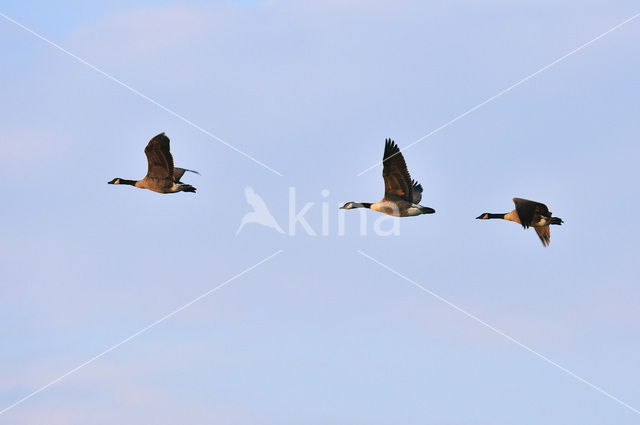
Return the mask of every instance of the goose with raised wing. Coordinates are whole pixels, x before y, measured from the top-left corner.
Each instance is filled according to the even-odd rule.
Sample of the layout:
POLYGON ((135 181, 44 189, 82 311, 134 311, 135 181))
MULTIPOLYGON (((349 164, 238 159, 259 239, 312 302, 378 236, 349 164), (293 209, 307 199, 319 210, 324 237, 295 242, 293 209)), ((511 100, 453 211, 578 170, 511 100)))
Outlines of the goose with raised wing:
POLYGON ((174 167, 173 157, 170 152, 170 140, 163 132, 150 140, 144 150, 148 163, 148 171, 145 177, 140 180, 131 180, 119 178, 115 178, 107 183, 112 184, 121 184, 134 186, 138 188, 146 189, 161 193, 189 192, 196 193, 196 188, 188 184, 184 184, 180 180, 186 171, 198 174, 198 172, 191 170, 182 168, 174 167))
POLYGON ((385 148, 383 158, 383 177, 385 185, 385 193, 383 199, 376 203, 347 202, 340 209, 368 208, 386 214, 398 217, 404 217, 435 213, 435 209, 418 205, 422 198, 423 187, 419 183, 412 179, 402 154, 396 143, 390 139, 385 140, 385 148))
POLYGON ((533 227, 545 247, 549 245, 550 241, 550 225, 561 225, 564 221, 558 217, 554 217, 545 204, 538 202, 520 198, 512 198, 516 208, 510 212, 497 214, 489 213, 483 213, 475 219, 502 219, 515 222, 521 224, 524 228, 533 227))

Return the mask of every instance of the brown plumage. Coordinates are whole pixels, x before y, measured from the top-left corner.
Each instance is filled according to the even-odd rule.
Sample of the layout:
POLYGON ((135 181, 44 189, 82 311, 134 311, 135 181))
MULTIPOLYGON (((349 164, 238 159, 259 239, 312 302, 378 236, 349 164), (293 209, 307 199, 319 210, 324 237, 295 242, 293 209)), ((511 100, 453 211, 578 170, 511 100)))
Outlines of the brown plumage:
POLYGON ((538 235, 542 243, 545 247, 549 245, 550 241, 550 228, 547 226, 543 227, 534 227, 534 229, 538 235))
POLYGON ((150 140, 144 150, 148 163, 148 171, 145 177, 147 179, 156 179, 164 181, 174 182, 174 165, 173 158, 170 152, 170 140, 163 132, 150 140))
POLYGON ((503 219, 515 222, 520 224, 525 228, 533 227, 538 235, 544 247, 549 246, 550 240, 550 224, 561 225, 563 222, 562 218, 554 217, 545 204, 538 202, 520 198, 512 198, 516 208, 509 213, 497 214, 485 213, 477 217, 477 219, 503 219))
POLYGON ((138 181, 116 178, 109 182, 111 184, 124 184, 146 189, 161 193, 173 193, 182 191, 195 193, 196 188, 190 185, 181 183, 180 179, 186 171, 193 171, 180 168, 174 168, 173 158, 170 152, 170 140, 163 132, 150 140, 144 150, 148 164, 148 170, 146 175, 143 179, 138 181))
POLYGON ((397 145, 392 140, 388 139, 385 142, 385 147, 383 159, 383 171, 382 175, 385 183, 385 195, 384 199, 389 201, 404 200, 409 202, 413 202, 413 182, 402 154, 397 145))
POLYGON ((525 229, 538 223, 543 217, 551 217, 552 213, 548 209, 546 205, 539 202, 518 198, 512 198, 513 201, 516 207, 515 210, 519 218, 519 222, 525 229))
POLYGON ((185 173, 186 171, 200 175, 200 173, 196 171, 193 170, 176 167, 174 167, 173 175, 174 179, 174 182, 178 183, 182 183, 180 180, 185 173))
POLYGON ((389 215, 401 217, 411 216, 434 213, 436 211, 431 208, 418 205, 422 197, 422 186, 411 178, 405 161, 399 148, 390 138, 385 141, 385 148, 383 156, 383 176, 385 187, 385 191, 383 199, 376 203, 364 203, 348 202, 341 209, 364 208, 369 208, 389 215))

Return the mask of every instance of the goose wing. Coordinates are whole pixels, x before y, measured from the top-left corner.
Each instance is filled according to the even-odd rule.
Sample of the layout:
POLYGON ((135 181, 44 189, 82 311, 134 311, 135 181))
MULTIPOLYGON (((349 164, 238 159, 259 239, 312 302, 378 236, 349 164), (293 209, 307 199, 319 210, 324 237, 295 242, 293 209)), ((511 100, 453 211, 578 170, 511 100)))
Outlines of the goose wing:
POLYGON ((539 221, 543 217, 550 217, 551 215, 546 205, 538 202, 519 198, 512 198, 521 223, 524 228, 528 228, 531 224, 539 221))
POLYGON ((417 181, 413 180, 412 183, 413 203, 415 204, 419 204, 422 198, 422 194, 423 190, 422 186, 417 181))
POLYGON ((173 175, 174 179, 174 182, 178 183, 183 175, 188 171, 196 174, 200 175, 200 173, 196 171, 193 170, 176 167, 174 167, 173 175))
POLYGON ((546 227, 536 227, 534 228, 539 237, 542 242, 543 246, 548 246, 550 242, 550 230, 549 226, 544 226, 546 227))
POLYGON ((148 164, 148 168, 147 177, 154 179, 171 179, 173 182, 174 165, 172 156, 170 152, 170 142, 168 137, 163 132, 150 140, 145 149, 145 155, 147 156, 148 164))
POLYGON ((397 145, 390 139, 385 140, 385 149, 383 159, 383 177, 385 184, 385 199, 390 200, 405 200, 413 203, 414 197, 413 190, 414 184, 409 173, 404 159, 397 145))

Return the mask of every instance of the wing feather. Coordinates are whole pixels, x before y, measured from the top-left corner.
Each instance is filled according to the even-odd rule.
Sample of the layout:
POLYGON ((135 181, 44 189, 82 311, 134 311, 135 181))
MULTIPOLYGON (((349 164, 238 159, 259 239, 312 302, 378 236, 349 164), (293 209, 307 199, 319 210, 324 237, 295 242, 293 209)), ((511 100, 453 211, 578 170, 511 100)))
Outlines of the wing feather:
POLYGON ((548 246, 550 242, 550 230, 549 226, 544 226, 546 227, 536 227, 534 228, 539 237, 542 242, 543 246, 548 246))
POLYGON ((422 194, 423 190, 422 186, 417 181, 413 180, 412 183, 413 190, 412 188, 413 196, 413 203, 415 204, 419 204, 422 198, 422 194))
POLYGON ((413 202, 413 190, 414 184, 408 171, 406 163, 398 146, 390 139, 385 140, 385 149, 383 159, 383 177, 385 184, 385 199, 390 200, 396 200, 401 199, 406 201, 413 202))
POLYGON ((148 161, 148 168, 147 177, 154 179, 169 179, 173 182, 174 165, 172 156, 170 152, 170 142, 168 137, 163 132, 150 140, 144 150, 148 161))
POLYGON ((526 228, 539 221, 543 217, 550 217, 551 215, 546 205, 541 203, 520 198, 512 198, 522 226, 526 228))
POLYGON ((174 182, 179 182, 182 176, 185 174, 186 170, 178 167, 174 167, 173 176, 174 182))
POLYGON ((176 167, 174 167, 173 176, 174 176, 174 180, 176 183, 180 182, 181 177, 186 173, 184 172, 190 172, 199 175, 201 174, 198 171, 187 169, 176 167))

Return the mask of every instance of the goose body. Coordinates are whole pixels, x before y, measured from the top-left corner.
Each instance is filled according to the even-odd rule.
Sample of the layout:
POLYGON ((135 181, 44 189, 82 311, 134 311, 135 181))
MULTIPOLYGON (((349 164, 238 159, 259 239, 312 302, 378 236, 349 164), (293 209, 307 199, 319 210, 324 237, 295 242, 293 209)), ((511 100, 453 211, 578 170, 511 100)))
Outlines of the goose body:
POLYGON ((184 184, 180 180, 187 171, 200 174, 192 170, 174 167, 173 158, 170 152, 170 140, 163 132, 150 140, 144 150, 148 163, 148 171, 145 177, 140 180, 129 180, 120 178, 116 178, 108 182, 110 184, 122 184, 134 186, 138 188, 151 190, 155 192, 162 193, 188 192, 195 193, 196 188, 188 184, 184 184))
POLYGON ((475 219, 502 219, 515 222, 522 225, 525 229, 529 227, 533 227, 545 247, 549 245, 550 241, 550 225, 561 225, 564 221, 558 217, 554 217, 545 204, 521 198, 512 198, 516 208, 508 213, 497 214, 491 213, 483 213, 475 219))
POLYGON ((420 184, 411 178, 407 168, 406 163, 398 146, 390 139, 385 140, 385 149, 383 157, 383 177, 385 185, 385 195, 379 202, 371 203, 347 202, 340 209, 368 208, 378 212, 398 217, 407 217, 435 213, 435 209, 418 205, 422 198, 422 194, 423 190, 420 184))

